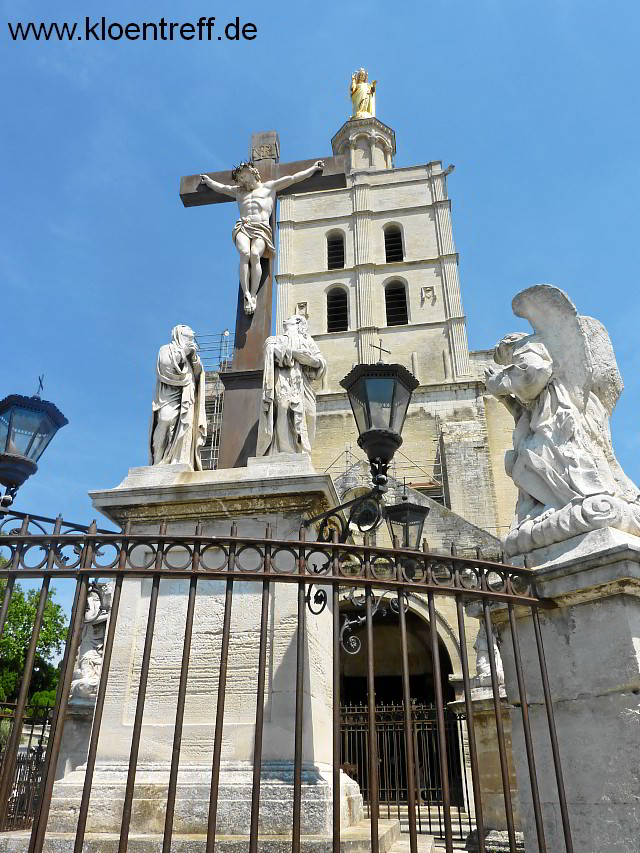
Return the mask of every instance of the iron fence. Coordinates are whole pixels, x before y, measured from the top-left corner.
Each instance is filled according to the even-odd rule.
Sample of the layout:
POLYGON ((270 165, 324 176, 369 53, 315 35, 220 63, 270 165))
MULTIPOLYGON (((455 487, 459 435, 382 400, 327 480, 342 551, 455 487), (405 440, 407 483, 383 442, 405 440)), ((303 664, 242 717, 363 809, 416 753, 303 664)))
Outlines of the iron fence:
MULTIPOLYGON (((80 641, 91 580, 113 578, 113 595, 73 846, 74 853, 83 853, 98 746, 124 579, 149 578, 150 591, 117 850, 124 853, 128 847, 145 703, 161 581, 176 579, 188 580, 184 634, 162 842, 163 853, 171 850, 196 598, 201 581, 220 580, 224 588, 222 632, 218 666, 217 703, 210 722, 214 731, 208 818, 203 833, 207 853, 213 853, 216 841, 225 697, 230 660, 230 630, 235 584, 255 584, 261 599, 248 853, 258 852, 266 676, 270 601, 281 584, 297 588, 297 625, 295 647, 295 738, 292 781, 293 803, 290 838, 292 853, 301 853, 301 829, 304 708, 305 636, 308 607, 316 613, 328 606, 332 628, 332 851, 340 853, 341 835, 340 593, 356 585, 362 592, 366 632, 367 703, 366 712, 366 758, 371 852, 379 853, 380 787, 380 756, 374 690, 373 612, 377 598, 385 594, 395 603, 399 621, 402 666, 404 755, 407 779, 418 779, 417 785, 406 784, 407 814, 411 853, 417 853, 417 813, 425 792, 437 793, 445 850, 453 851, 453 806, 460 795, 450 784, 453 757, 448 742, 436 613, 436 597, 449 595, 455 601, 469 737, 468 745, 479 850, 485 853, 481 787, 474 733, 464 609, 466 601, 479 601, 487 635, 491 636, 491 605, 500 604, 508 611, 539 850, 547 853, 514 608, 525 608, 532 614, 567 853, 573 852, 538 614, 538 601, 530 571, 484 560, 358 545, 306 541, 303 528, 298 540, 277 540, 268 524, 263 538, 239 537, 234 524, 228 536, 205 536, 200 522, 192 534, 169 534, 163 521, 157 533, 99 532, 94 522, 84 533, 66 526, 60 518, 47 524, 42 518, 34 529, 26 515, 5 524, 0 546, 7 560, 0 575, 8 579, 0 611, 0 637, 16 578, 40 579, 41 592, 0 781, 0 820, 6 813, 44 607, 51 578, 74 578, 75 594, 36 812, 29 843, 29 853, 41 853, 44 844, 73 671, 80 641), (428 732, 436 744, 437 773, 420 779, 421 751, 415 744, 410 700, 406 610, 414 594, 427 603, 436 710, 428 732)), ((491 686, 510 851, 517 850, 496 664, 490 647, 491 686)))

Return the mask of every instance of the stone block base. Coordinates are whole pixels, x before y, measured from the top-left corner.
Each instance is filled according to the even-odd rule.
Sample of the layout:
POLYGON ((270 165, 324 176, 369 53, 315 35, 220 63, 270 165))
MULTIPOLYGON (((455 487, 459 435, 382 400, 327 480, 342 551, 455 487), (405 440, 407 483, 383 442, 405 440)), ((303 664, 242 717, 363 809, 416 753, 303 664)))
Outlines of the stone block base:
MULTIPOLYGON (((262 769, 259 833, 266 836, 285 836, 291 833, 293 807, 293 769, 290 763, 277 764, 270 762, 262 769)), ((243 764, 234 767, 222 766, 220 777, 217 817, 217 831, 222 836, 244 836, 250 823, 252 788, 252 768, 243 764)), ((179 771, 173 830, 177 834, 206 834, 208 819, 211 773, 210 767, 189 767, 179 771)), ((127 772, 126 767, 119 765, 111 767, 99 766, 95 770, 86 833, 108 833, 119 832, 122 814, 127 772)), ((169 771, 166 767, 138 768, 130 828, 132 834, 162 833, 164 828, 169 771)), ((331 770, 310 766, 302 769, 302 835, 324 835, 330 833, 332 825, 332 797, 331 770)), ((51 804, 48 829, 57 833, 74 832, 77 823, 85 772, 80 768, 55 784, 51 804)), ((363 808, 359 786, 345 774, 341 774, 341 824, 345 828, 362 820, 363 808)))
MULTIPOLYGON (((502 830, 489 830, 485 835, 484 840, 486 853, 509 853, 510 849, 508 833, 502 830)), ((478 831, 474 830, 466 839, 465 850, 475 853, 479 850, 478 841, 478 831)), ((516 832, 515 835, 517 851, 524 853, 525 849, 523 832, 516 832)))
MULTIPOLYGON (((369 821, 362 821, 357 824, 341 831, 341 853, 369 853, 371 846, 369 821)), ((119 833, 86 833, 82 853, 118 853, 119 833)), ((130 833, 128 841, 128 853, 162 853, 162 834, 140 834, 130 833)), ((171 848, 172 853, 205 853, 207 835, 174 833, 171 848)), ((42 853, 73 853, 75 833, 52 833, 48 832, 42 853)), ((379 853, 388 853, 400 837, 400 825, 397 820, 379 821, 379 853)), ((260 853, 291 853, 291 835, 260 835, 258 842, 260 853)), ((0 853, 24 853, 28 850, 30 832, 0 834, 0 853)), ((328 835, 301 835, 301 853, 332 853, 332 837, 328 835)), ((216 840, 216 850, 220 853, 247 853, 248 836, 217 835, 216 840)), ((429 853, 433 848, 433 839, 429 838, 430 844, 420 848, 420 853, 429 853)))

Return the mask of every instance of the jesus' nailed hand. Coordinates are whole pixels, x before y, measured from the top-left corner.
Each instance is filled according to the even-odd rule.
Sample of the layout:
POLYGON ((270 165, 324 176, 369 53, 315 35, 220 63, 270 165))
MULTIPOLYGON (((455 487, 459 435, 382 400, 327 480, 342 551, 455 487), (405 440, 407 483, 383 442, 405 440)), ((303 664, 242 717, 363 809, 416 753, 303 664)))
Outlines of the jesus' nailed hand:
POLYGON ((275 254, 270 218, 274 208, 277 191, 304 180, 325 167, 323 161, 319 160, 309 168, 288 176, 262 182, 257 168, 251 163, 243 162, 232 171, 233 185, 220 184, 204 174, 200 175, 201 183, 218 192, 237 199, 240 216, 233 230, 232 237, 240 256, 239 276, 244 295, 244 309, 246 314, 253 314, 256 307, 256 297, 262 273, 261 264, 261 257, 272 258, 275 254))

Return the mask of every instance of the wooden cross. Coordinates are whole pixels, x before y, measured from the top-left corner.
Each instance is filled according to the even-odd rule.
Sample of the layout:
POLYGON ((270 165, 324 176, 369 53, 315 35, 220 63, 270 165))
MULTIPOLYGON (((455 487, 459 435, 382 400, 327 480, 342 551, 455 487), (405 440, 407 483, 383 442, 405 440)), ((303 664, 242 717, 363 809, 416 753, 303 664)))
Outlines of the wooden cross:
MULTIPOLYGON (((263 346, 266 339, 271 333, 273 272, 273 260, 262 258, 263 272, 257 296, 257 305, 253 315, 245 314, 243 292, 239 282, 233 361, 233 370, 220 376, 225 388, 218 468, 243 467, 248 458, 255 455, 259 417, 262 403, 263 346)), ((318 159, 323 159, 325 165, 323 170, 302 181, 277 192, 277 197, 287 194, 346 187, 347 157, 341 156, 283 163, 279 163, 279 141, 277 133, 272 131, 252 135, 250 156, 259 172, 263 182, 294 174, 311 166, 318 159)), ((185 207, 234 202, 233 198, 214 191, 202 184, 199 174, 181 177, 180 196, 185 207)), ((233 184, 230 171, 207 173, 214 181, 224 184, 233 184)), ((275 245, 276 237, 276 212, 275 207, 270 221, 275 245)), ((232 216, 224 226, 231 232, 237 216, 232 216)))

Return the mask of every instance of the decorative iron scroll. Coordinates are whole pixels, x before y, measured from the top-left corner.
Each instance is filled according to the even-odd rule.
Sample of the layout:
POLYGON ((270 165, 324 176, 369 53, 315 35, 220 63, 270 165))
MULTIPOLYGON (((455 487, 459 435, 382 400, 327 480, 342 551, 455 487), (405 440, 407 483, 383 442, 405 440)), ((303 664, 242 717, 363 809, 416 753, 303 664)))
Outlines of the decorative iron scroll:
MULTIPOLYGON (((537 602, 538 597, 533 587, 531 570, 485 560, 366 545, 313 541, 179 534, 143 534, 78 531, 75 526, 55 532, 46 529, 46 524, 23 515, 21 519, 6 517, 0 526, 0 555, 3 559, 0 577, 17 576, 31 572, 63 577, 76 577, 79 573, 103 578, 121 575, 142 577, 158 573, 165 577, 198 576, 221 579, 231 577, 239 579, 270 575, 279 580, 300 581, 302 577, 315 586, 335 583, 356 588, 363 582, 374 589, 381 588, 391 591, 449 593, 462 592, 470 598, 489 598, 494 601, 537 602)), ((322 589, 308 590, 307 599, 320 613, 326 604, 326 593, 322 589)))
MULTIPOLYGON (((345 615, 340 632, 340 643, 345 652, 352 655, 357 654, 361 649, 361 639, 353 634, 354 630, 366 622, 366 615, 361 615, 351 618, 345 615)), ((389 607, 395 614, 399 612, 399 598, 388 590, 379 595, 373 594, 372 609, 372 617, 379 613, 382 617, 387 615, 387 607, 382 604, 387 595, 393 595, 389 601, 389 607)), ((366 597, 358 591, 357 587, 351 587, 346 599, 357 608, 364 607, 366 602, 366 597)), ((403 604, 403 608, 406 614, 409 607, 409 599, 405 592, 400 593, 403 604)))

